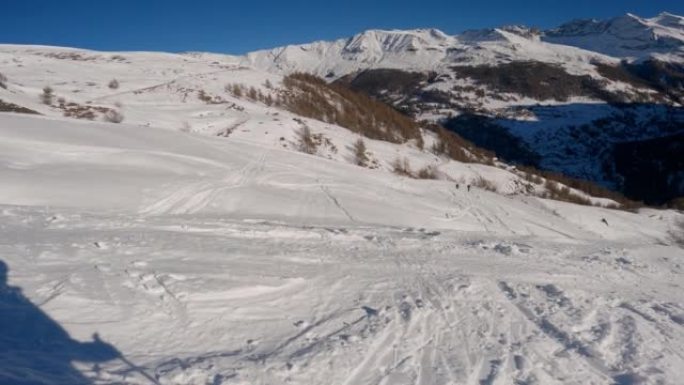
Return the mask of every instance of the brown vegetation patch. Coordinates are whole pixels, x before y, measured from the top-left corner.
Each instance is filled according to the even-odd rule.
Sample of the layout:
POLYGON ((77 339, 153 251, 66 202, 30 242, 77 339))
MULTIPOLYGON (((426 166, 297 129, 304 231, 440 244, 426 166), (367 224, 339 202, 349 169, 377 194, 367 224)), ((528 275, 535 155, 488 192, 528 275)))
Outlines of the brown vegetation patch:
POLYGON ((296 114, 329 123, 339 125, 369 138, 387 141, 395 143, 403 143, 409 140, 415 140, 419 147, 422 147, 423 141, 419 125, 414 121, 398 112, 392 108, 365 95, 335 84, 328 84, 322 79, 309 74, 295 73, 284 78, 285 91, 280 94, 276 103, 296 114))
POLYGON ((437 76, 434 74, 430 74, 415 72, 409 72, 396 69, 373 69, 363 71, 343 77, 336 82, 347 85, 353 90, 365 92, 373 96, 378 96, 387 92, 408 95, 414 93, 423 83, 437 76))
POLYGON ((422 168, 416 173, 415 177, 419 179, 438 179, 437 171, 435 167, 433 165, 429 165, 422 168))
POLYGON ((474 145, 457 134, 446 129, 438 125, 433 124, 426 127, 437 134, 437 141, 433 144, 432 151, 436 154, 444 155, 456 161, 467 163, 474 163, 493 164, 494 153, 482 149, 474 145))
POLYGON ((478 66, 455 66, 451 68, 457 76, 470 78, 479 83, 499 92, 514 93, 538 100, 550 100, 565 101, 574 96, 584 96, 611 102, 620 102, 625 101, 625 96, 606 91, 602 82, 587 75, 574 75, 567 73, 563 67, 555 64, 535 62, 513 62, 494 65, 478 66))
POLYGON ((0 112, 11 112, 15 113, 34 114, 40 115, 39 113, 33 110, 8 102, 6 102, 0 99, 0 112))
POLYGON ((49 58, 61 60, 86 61, 94 61, 100 58, 97 56, 89 56, 81 53, 75 52, 47 52, 45 53, 38 53, 38 55, 43 56, 49 58))
POLYGON ((64 112, 63 113, 64 116, 78 119, 93 120, 97 118, 98 114, 105 116, 109 113, 114 110, 110 108, 100 106, 82 105, 72 102, 64 103, 59 106, 64 112))
POLYGON ((54 97, 54 90, 49 86, 47 86, 43 88, 43 92, 40 96, 40 99, 43 104, 47 105, 51 105, 53 101, 54 97))
POLYGON ((408 177, 412 178, 414 177, 413 172, 411 168, 410 161, 405 157, 403 158, 396 158, 392 164, 393 172, 399 175, 408 177))
POLYGON ((203 90, 199 90, 197 93, 198 98, 202 101, 207 104, 215 105, 222 104, 226 104, 229 102, 217 95, 211 95, 206 92, 203 90))
POLYGON ((352 146, 352 150, 354 154, 354 161, 356 165, 363 167, 367 165, 369 160, 365 143, 360 137, 352 146))
POLYGON ((541 184, 543 180, 548 191, 548 198, 558 200, 587 205, 592 205, 591 200, 573 193, 569 188, 575 189, 593 197, 609 199, 618 203, 622 209, 635 209, 644 205, 640 202, 634 202, 618 192, 610 190, 599 185, 586 180, 576 179, 559 173, 537 169, 530 166, 516 166, 521 173, 523 178, 535 184, 541 184))
POLYGON ((497 186, 491 181, 484 178, 481 176, 471 182, 472 186, 489 191, 494 192, 498 192, 497 186))

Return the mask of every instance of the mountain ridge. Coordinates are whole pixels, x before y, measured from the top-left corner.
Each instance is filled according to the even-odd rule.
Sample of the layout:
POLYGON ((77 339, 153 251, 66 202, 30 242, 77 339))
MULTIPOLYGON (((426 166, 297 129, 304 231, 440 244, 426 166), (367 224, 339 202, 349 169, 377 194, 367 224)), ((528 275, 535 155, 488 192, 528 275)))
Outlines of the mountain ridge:
MULTIPOLYGON (((510 133, 536 154, 525 159, 540 159, 536 166, 601 183, 605 186, 619 190, 636 183, 615 172, 616 145, 627 140, 650 140, 677 134, 676 126, 684 124, 678 111, 684 103, 684 17, 662 12, 651 19, 629 14, 605 20, 588 19, 571 21, 553 29, 541 30, 525 26, 510 26, 466 31, 453 36, 435 29, 393 30, 368 30, 345 39, 253 52, 243 57, 242 64, 277 73, 309 72, 333 82, 344 82, 417 118, 435 121, 454 128, 460 135, 475 134, 472 128, 449 123, 454 116, 474 114, 492 122, 487 127, 510 133), (543 124, 534 125, 537 137, 520 130, 525 121, 541 119, 543 124), (565 148, 560 154, 556 148, 546 148, 549 142, 562 143, 565 148), (551 111, 565 118, 547 120, 536 115, 547 116, 551 111), (603 128, 611 120, 614 127, 607 131, 603 128), (639 124, 630 123, 636 113, 639 124)), ((684 184, 676 172, 668 196, 684 195, 684 184)), ((478 135, 466 138, 486 148, 486 142, 477 143, 478 135)), ((657 204, 647 196, 633 196, 657 204)), ((517 163, 520 157, 505 159, 517 163)), ((483 119, 467 120, 469 125, 483 119)), ((487 148, 499 152, 504 147, 487 148)))
MULTIPOLYGON (((549 45, 562 45, 567 49, 572 46, 597 59, 612 60, 632 59, 644 59, 656 54, 664 54, 663 50, 678 50, 670 60, 684 61, 684 18, 673 14, 663 13, 653 18, 643 18, 629 14, 607 20, 581 19, 571 21, 552 29, 542 30, 524 25, 468 30, 452 36, 436 28, 402 29, 370 29, 351 36, 330 41, 318 41, 306 44, 290 45, 247 53, 244 57, 245 64, 254 65, 263 69, 284 71, 293 70, 287 61, 309 61, 296 51, 320 53, 319 59, 324 65, 332 53, 338 55, 340 60, 359 61, 368 65, 382 63, 386 65, 418 64, 425 66, 426 62, 416 58, 431 50, 433 59, 452 61, 456 59, 463 61, 469 55, 457 55, 471 49, 477 49, 479 44, 498 41, 513 44, 515 48, 537 49, 549 45), (270 56, 277 66, 264 66, 270 61, 263 58, 270 56), (615 37, 627 46, 615 48, 615 37), (591 37, 591 41, 583 41, 577 37, 591 37), (518 37, 527 40, 528 48, 518 37), (401 58, 393 55, 405 54, 401 58)), ((346 74, 358 68, 351 66, 340 68, 346 74)), ((508 53, 511 59, 520 59, 508 53)))

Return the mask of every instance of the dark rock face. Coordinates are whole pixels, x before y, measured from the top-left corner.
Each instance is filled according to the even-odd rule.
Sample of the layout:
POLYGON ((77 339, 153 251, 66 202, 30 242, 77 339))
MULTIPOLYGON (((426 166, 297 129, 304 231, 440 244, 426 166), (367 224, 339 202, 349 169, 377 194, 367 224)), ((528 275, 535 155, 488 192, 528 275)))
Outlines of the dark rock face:
POLYGON ((9 112, 29 114, 39 114, 38 112, 9 102, 6 102, 0 99, 0 112, 9 112))

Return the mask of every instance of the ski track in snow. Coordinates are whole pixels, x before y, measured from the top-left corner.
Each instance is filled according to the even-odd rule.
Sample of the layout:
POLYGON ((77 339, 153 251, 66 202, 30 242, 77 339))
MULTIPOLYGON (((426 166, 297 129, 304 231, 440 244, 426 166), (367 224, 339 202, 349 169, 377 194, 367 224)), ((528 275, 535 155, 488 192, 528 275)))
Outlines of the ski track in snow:
POLYGON ((146 207, 140 210, 141 213, 150 215, 166 213, 177 214, 193 214, 207 207, 225 190, 241 187, 249 183, 264 169, 264 165, 269 151, 265 150, 262 155, 247 164, 235 173, 229 173, 225 178, 219 178, 215 181, 203 181, 184 185, 169 195, 146 207))
MULTIPOLYGON (((656 246, 618 245, 593 242, 572 245, 527 239, 522 245, 483 233, 430 232, 413 229, 355 227, 303 227, 261 222, 174 216, 139 217, 68 214, 55 224, 47 221, 54 214, 37 209, 5 207, 1 239, 13 239, 1 245, 3 258, 19 274, 11 280, 21 282, 34 301, 77 336, 93 328, 163 384, 202 383, 474 384, 479 385, 508 384, 675 383, 683 364, 681 342, 684 338, 681 272, 656 257, 660 249, 656 246), (74 314, 76 302, 82 309, 74 314)), ((114 362, 102 366, 96 378, 104 382, 117 379, 134 384, 150 383, 136 371, 114 362)))

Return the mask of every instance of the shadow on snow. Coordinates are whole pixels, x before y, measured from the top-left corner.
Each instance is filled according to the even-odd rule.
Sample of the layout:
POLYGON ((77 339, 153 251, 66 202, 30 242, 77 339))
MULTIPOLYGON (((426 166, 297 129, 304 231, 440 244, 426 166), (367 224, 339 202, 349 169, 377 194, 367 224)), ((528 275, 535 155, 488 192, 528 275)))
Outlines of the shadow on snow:
POLYGON ((96 364, 122 357, 121 353, 111 345, 100 340, 97 334, 93 334, 93 342, 80 342, 73 339, 59 324, 26 298, 20 288, 7 285, 8 266, 0 259, 0 384, 27 385, 71 385, 94 384, 93 380, 86 377, 71 365, 73 361, 92 363, 96 364))

